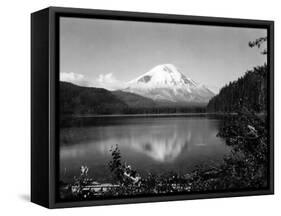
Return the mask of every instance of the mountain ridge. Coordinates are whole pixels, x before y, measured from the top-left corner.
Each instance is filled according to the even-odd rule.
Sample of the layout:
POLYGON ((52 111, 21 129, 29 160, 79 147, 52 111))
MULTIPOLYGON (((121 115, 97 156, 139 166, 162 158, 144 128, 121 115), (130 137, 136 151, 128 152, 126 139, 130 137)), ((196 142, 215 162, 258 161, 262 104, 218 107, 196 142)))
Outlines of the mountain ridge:
POLYGON ((68 82, 60 81, 60 113, 62 116, 75 115, 98 115, 103 114, 107 115, 118 114, 151 114, 180 113, 199 112, 203 112, 206 110, 202 104, 196 104, 192 103, 188 104, 184 103, 156 102, 149 98, 144 97, 133 93, 118 91, 110 91, 102 88, 88 87, 79 86, 68 82))

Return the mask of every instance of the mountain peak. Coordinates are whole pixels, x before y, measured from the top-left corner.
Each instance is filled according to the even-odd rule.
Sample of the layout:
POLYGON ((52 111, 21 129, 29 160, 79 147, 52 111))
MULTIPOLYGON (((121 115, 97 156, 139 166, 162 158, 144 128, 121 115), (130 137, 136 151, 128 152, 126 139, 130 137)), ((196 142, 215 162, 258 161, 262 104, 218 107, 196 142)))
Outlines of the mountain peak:
POLYGON ((164 72, 173 73, 178 72, 177 68, 172 64, 163 64, 155 66, 153 69, 150 70, 153 71, 159 70, 164 72))
MULTIPOLYGON (((155 85, 159 87, 161 86, 164 87, 168 85, 172 85, 174 86, 179 85, 185 82, 191 81, 191 79, 188 79, 181 73, 178 70, 173 64, 162 64, 154 67, 146 73, 128 83, 129 86, 134 83, 137 83, 141 85, 150 83, 151 85, 155 85)), ((193 82, 194 86, 197 83, 193 82)))
POLYGON ((194 102, 198 103, 202 102, 206 103, 214 94, 210 90, 182 74, 173 64, 162 64, 154 67, 150 70, 144 74, 133 80, 127 83, 128 87, 123 90, 129 92, 139 94, 143 96, 151 98, 155 100, 160 100, 176 102, 194 102))
POLYGON ((158 65, 154 67, 149 71, 146 74, 164 73, 171 74, 181 74, 176 67, 172 64, 160 64, 162 65, 158 65))

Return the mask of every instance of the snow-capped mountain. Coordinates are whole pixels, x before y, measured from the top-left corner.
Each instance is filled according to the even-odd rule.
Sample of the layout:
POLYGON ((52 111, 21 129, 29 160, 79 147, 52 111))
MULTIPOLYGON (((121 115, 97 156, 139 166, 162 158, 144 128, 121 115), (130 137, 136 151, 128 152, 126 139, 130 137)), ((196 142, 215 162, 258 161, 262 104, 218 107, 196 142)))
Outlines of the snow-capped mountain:
POLYGON ((164 101, 184 103, 207 103, 210 98, 214 96, 214 93, 205 86, 196 82, 190 78, 188 78, 177 69, 174 65, 170 64, 162 64, 164 65, 159 65, 153 68, 149 71, 141 76, 127 83, 127 87, 122 90, 128 92, 138 94, 145 97, 150 98, 157 101, 164 101))

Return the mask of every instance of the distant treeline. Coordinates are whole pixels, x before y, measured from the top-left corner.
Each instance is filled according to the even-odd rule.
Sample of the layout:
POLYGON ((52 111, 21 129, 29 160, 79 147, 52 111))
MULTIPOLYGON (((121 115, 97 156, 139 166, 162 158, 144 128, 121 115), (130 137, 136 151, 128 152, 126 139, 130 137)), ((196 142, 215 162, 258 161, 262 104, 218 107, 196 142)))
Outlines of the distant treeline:
POLYGON ((186 113, 197 112, 201 113, 206 112, 206 104, 183 104, 167 102, 156 102, 151 99, 143 97, 139 95, 131 93, 120 91, 109 91, 102 88, 84 87, 65 82, 60 82, 60 115, 90 115, 123 114, 152 114, 175 113, 186 113))
POLYGON ((123 110, 123 114, 161 114, 168 113, 166 114, 175 113, 204 113, 206 112, 206 108, 203 106, 199 106, 199 105, 197 106, 180 106, 176 107, 164 106, 158 106, 150 108, 130 108, 130 107, 123 110))
POLYGON ((258 113, 266 111, 267 107, 267 80, 268 68, 266 64, 253 68, 253 70, 247 71, 245 75, 237 80, 232 82, 225 86, 220 90, 219 94, 212 98, 209 102, 207 106, 207 112, 235 112, 241 109, 241 107, 245 107, 248 109, 258 113))

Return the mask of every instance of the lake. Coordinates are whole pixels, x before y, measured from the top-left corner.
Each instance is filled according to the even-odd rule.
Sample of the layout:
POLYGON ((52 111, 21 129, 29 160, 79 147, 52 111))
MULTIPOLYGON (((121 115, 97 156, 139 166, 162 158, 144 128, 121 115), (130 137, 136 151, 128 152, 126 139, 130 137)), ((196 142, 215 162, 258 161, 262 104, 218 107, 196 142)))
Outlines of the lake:
POLYGON ((220 162, 230 151, 230 147, 226 146, 224 140, 216 136, 222 121, 220 118, 196 115, 189 115, 185 116, 178 116, 142 117, 128 116, 80 118, 79 122, 79 126, 61 128, 60 135, 60 179, 66 182, 71 182, 74 176, 79 176, 81 164, 89 166, 89 176, 98 181, 103 182, 107 182, 111 180, 111 176, 108 167, 108 163, 111 158, 110 149, 117 144, 120 148, 122 159, 127 164, 129 164, 142 175, 146 175, 150 172, 157 174, 163 174, 172 171, 180 174, 184 174, 194 169, 199 165, 214 165, 220 162))

